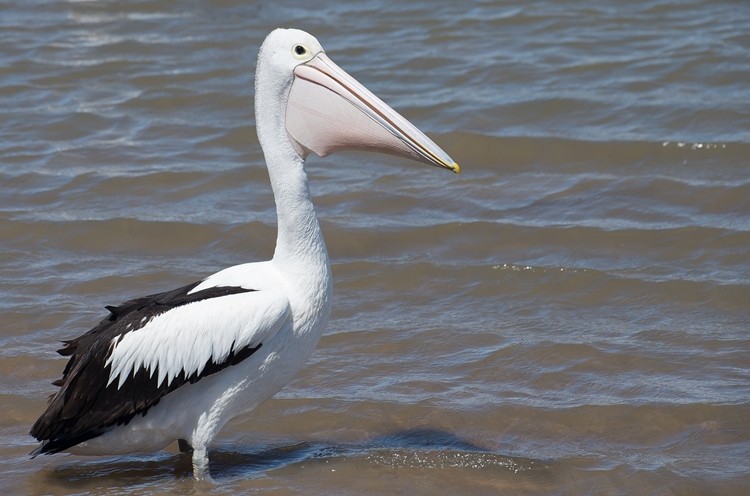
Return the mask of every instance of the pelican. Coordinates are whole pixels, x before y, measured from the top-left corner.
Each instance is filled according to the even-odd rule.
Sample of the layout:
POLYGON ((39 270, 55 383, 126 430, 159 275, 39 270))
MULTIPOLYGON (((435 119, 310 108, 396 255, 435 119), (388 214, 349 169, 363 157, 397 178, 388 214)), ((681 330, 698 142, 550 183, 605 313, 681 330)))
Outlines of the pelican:
POLYGON ((53 383, 60 388, 50 399, 46 410, 31 428, 31 435, 42 442, 31 456, 65 451, 86 455, 109 455, 157 451, 176 441, 183 452, 191 452, 194 478, 209 478, 207 448, 229 419, 250 411, 284 387, 309 358, 329 320, 332 303, 332 279, 329 258, 307 184, 304 161, 311 152, 323 157, 340 149, 373 150, 401 156, 459 173, 459 165, 418 129, 335 64, 312 35, 293 29, 278 29, 271 32, 260 47, 255 80, 255 107, 258 138, 264 153, 276 205, 278 229, 277 242, 272 260, 233 266, 186 286, 107 307, 109 314, 90 331, 65 343, 59 354, 69 357, 61 378, 53 383))

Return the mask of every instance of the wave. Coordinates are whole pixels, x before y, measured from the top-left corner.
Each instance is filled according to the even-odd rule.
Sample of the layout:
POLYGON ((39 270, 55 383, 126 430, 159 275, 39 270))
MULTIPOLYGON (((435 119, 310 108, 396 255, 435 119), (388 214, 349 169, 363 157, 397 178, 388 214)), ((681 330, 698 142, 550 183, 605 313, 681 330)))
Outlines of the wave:
POLYGON ((518 136, 495 136, 482 133, 460 131, 441 134, 438 141, 464 164, 464 171, 471 174, 472 168, 497 170, 504 172, 514 172, 534 170, 540 167, 553 167, 563 172, 592 171, 604 173, 632 172, 648 168, 650 172, 669 171, 679 174, 680 169, 687 168, 702 175, 721 177, 720 174, 734 173, 745 182, 750 182, 741 171, 750 155, 750 142, 694 142, 663 140, 591 140, 571 139, 563 137, 522 135, 518 136), (723 166, 726 170, 715 171, 703 170, 696 171, 695 166, 708 169, 713 165, 723 166))

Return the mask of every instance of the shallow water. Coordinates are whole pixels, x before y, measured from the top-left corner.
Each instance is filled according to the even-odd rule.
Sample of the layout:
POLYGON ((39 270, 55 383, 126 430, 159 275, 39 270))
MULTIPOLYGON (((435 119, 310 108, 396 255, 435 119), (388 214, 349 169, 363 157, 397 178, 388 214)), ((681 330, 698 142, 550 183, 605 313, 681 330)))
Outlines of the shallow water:
POLYGON ((7 2, 0 5, 0 340, 0 455, 4 464, 0 487, 10 494, 310 493, 315 494, 745 494, 750 484, 750 8, 745 2, 533 2, 365 2, 354 5, 157 0, 134 2, 7 2), (276 26, 297 26, 315 34, 335 61, 433 137, 465 170, 460 176, 379 155, 343 154, 309 161, 308 174, 333 264, 336 301, 331 323, 310 363, 286 389, 251 414, 233 421, 210 452, 215 485, 196 484, 175 447, 154 455, 113 458, 27 457, 35 443, 27 434, 66 362, 54 353, 61 340, 86 331, 106 313, 102 306, 188 283, 229 265, 270 258, 275 238, 275 210, 252 115, 253 73, 258 46, 276 26))

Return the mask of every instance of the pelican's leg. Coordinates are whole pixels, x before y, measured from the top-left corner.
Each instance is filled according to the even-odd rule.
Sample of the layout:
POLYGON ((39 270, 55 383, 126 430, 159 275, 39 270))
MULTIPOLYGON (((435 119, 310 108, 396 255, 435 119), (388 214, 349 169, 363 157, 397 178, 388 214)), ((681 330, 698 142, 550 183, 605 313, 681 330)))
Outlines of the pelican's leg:
POLYGON ((194 478, 197 480, 204 480, 211 481, 207 452, 207 447, 202 447, 198 448, 196 446, 193 450, 192 461, 194 478))
POLYGON ((183 453, 192 453, 193 449, 189 442, 184 439, 178 439, 178 447, 180 452, 183 453))

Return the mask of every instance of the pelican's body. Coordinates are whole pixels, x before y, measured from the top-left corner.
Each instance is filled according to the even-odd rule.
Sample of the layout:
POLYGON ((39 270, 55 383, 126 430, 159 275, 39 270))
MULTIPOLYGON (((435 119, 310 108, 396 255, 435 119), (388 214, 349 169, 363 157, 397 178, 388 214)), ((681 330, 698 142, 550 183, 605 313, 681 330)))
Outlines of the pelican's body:
POLYGON ((43 443, 33 454, 66 451, 81 454, 116 454, 158 450, 179 439, 181 448, 192 448, 194 473, 198 479, 207 475, 207 447, 228 420, 249 411, 281 389, 307 361, 326 326, 331 311, 332 281, 327 251, 309 193, 304 166, 305 157, 311 150, 321 156, 342 148, 380 150, 457 171, 459 167, 434 143, 329 60, 315 38, 299 30, 276 30, 267 37, 260 50, 256 75, 256 116, 258 136, 265 155, 276 204, 278 220, 277 248, 271 261, 234 266, 176 290, 131 300, 118 307, 107 307, 112 313, 86 334, 67 342, 61 353, 71 357, 58 384, 61 388, 30 432, 43 443))

